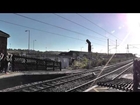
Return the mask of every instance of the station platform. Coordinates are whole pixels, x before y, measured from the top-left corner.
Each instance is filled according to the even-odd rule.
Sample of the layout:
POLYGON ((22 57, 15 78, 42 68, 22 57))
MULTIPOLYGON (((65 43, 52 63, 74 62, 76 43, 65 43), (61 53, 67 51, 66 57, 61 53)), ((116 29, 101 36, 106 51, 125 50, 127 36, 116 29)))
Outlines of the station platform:
POLYGON ((38 70, 30 71, 21 71, 11 72, 7 72, 6 75, 3 71, 3 73, 0 73, 0 79, 5 78, 17 76, 28 75, 41 75, 54 74, 71 74, 81 72, 87 69, 80 69, 74 70, 62 69, 60 72, 59 70, 51 71, 42 70, 36 71, 38 70))
POLYGON ((11 88, 17 86, 21 86, 27 84, 33 83, 37 82, 36 83, 40 81, 43 81, 57 78, 58 77, 62 77, 68 75, 73 74, 84 71, 83 69, 81 70, 82 69, 78 70, 73 70, 63 69, 61 71, 59 70, 52 71, 52 70, 45 71, 47 70, 31 71, 27 71, 11 72, 7 72, 6 75, 3 71, 3 73, 0 73, 0 90, 11 88))

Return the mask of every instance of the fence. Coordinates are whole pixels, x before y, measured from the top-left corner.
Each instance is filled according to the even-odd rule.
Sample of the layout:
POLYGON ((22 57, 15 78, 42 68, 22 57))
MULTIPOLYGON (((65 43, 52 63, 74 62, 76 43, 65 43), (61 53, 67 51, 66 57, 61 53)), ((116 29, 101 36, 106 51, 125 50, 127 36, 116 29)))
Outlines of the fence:
POLYGON ((24 71, 39 70, 51 70, 60 69, 61 72, 61 62, 58 62, 50 60, 45 60, 33 58, 19 56, 13 55, 12 60, 12 71, 24 71))

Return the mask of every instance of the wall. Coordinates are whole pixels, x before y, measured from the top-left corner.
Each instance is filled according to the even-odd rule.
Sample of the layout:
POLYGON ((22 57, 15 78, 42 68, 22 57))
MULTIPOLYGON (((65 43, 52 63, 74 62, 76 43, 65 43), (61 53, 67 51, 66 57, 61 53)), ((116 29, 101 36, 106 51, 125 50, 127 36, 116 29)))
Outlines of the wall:
POLYGON ((0 90, 3 89, 4 89, 16 86, 25 84, 35 82, 47 80, 53 79, 59 77, 67 75, 65 74, 49 74, 45 75, 24 75, 11 77, 3 78, 0 79, 0 90))
POLYGON ((69 67, 69 58, 60 57, 59 59, 61 63, 62 69, 64 69, 68 67, 69 67))
POLYGON ((64 69, 68 67, 69 67, 69 58, 68 57, 60 56, 49 56, 51 57, 46 57, 48 58, 55 61, 55 60, 57 57, 59 62, 60 60, 61 64, 63 70, 64 69))
POLYGON ((0 52, 5 53, 6 55, 7 49, 7 38, 5 37, 1 37, 0 35, 0 52))

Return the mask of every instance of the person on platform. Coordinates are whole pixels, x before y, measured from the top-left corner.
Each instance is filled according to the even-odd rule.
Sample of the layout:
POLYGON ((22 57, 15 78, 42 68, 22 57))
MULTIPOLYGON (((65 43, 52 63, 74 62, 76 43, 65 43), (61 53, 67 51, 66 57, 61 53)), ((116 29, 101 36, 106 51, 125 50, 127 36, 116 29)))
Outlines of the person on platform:
POLYGON ((8 56, 4 55, 3 62, 3 68, 6 75, 7 72, 8 64, 7 57, 8 56))
POLYGON ((4 64, 4 54, 2 52, 0 55, 0 72, 3 72, 4 64))
POLYGON ((7 71, 12 71, 12 57, 13 55, 9 53, 8 53, 7 57, 8 65, 7 71))

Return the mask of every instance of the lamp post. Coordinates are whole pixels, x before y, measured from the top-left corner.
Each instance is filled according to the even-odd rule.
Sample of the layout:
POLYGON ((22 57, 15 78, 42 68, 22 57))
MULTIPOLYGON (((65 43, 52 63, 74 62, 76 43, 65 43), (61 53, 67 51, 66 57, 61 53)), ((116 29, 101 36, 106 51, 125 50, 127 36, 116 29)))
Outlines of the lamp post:
POLYGON ((28 53, 29 55, 30 45, 30 30, 25 30, 25 32, 29 32, 28 35, 28 53))
POLYGON ((10 44, 10 50, 11 48, 11 42, 10 44))
POLYGON ((93 45, 91 45, 91 53, 93 50, 93 45))
POLYGON ((34 42, 37 40, 33 40, 33 51, 34 49, 34 42))

